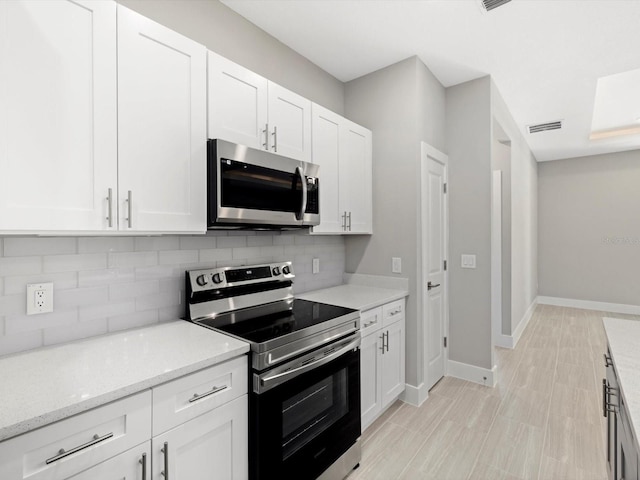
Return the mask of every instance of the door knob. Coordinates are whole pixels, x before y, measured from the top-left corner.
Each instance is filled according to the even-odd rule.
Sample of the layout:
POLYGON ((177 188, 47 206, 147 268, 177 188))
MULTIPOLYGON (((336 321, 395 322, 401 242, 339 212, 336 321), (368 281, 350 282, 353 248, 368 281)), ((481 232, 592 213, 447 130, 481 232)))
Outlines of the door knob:
POLYGON ((428 290, 432 290, 430 289, 435 288, 437 287, 441 285, 439 284, 433 284, 431 283, 433 282, 429 281, 427 286, 428 290))

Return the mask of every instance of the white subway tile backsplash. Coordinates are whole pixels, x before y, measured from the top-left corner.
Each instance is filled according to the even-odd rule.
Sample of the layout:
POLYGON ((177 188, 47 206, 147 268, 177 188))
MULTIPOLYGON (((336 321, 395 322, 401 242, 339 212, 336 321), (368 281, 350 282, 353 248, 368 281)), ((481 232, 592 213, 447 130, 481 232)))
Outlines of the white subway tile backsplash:
POLYGON ((134 240, 133 237, 87 237, 78 239, 78 253, 99 253, 120 252, 133 251, 134 240))
POLYGON ((170 251, 163 251, 159 252, 159 265, 170 265, 179 264, 196 263, 198 262, 199 254, 198 250, 174 250, 170 251))
POLYGON ((107 255, 103 253, 98 253, 94 254, 61 255, 43 256, 43 272, 48 273, 77 271, 86 270, 105 269, 107 266, 107 255))
POLYGON ((170 236, 166 236, 162 237, 139 237, 135 238, 135 251, 148 251, 171 250, 176 250, 180 248, 179 244, 180 244, 178 237, 170 236))
POLYGON ((218 249, 210 249, 200 250, 200 254, 199 259, 201 263, 205 263, 209 264, 222 261, 231 260, 233 257, 232 252, 234 251, 230 248, 222 248, 218 249))
POLYGON ((54 303, 56 309, 62 309, 64 310, 80 306, 95 305, 101 305, 107 303, 109 298, 109 287, 105 286, 95 287, 62 290, 56 293, 54 303))
MULTIPOLYGON (((10 276, 4 278, 4 294, 7 295, 26 293, 26 284, 37 283, 52 282, 54 287, 54 291, 78 287, 78 272, 65 272, 63 273, 10 276)), ((0 279, 0 286, 2 283, 2 279, 0 279)))
POLYGON ((0 258, 0 276, 19 275, 37 274, 42 272, 43 266, 42 257, 38 256, 27 256, 23 257, 12 257, 0 258))
POLYGON ((135 270, 131 267, 121 268, 117 268, 100 270, 84 271, 78 272, 78 286, 85 287, 99 286, 125 282, 131 282, 135 280, 135 270))
POLYGON ((150 325, 158 323, 159 315, 158 309, 153 309, 155 310, 142 311, 124 315, 115 316, 108 319, 108 331, 111 332, 150 325))
POLYGON ((75 238, 57 237, 29 238, 19 237, 4 238, 4 257, 23 256, 42 255, 65 254, 71 254, 76 253, 76 244, 77 240, 75 238))
POLYGON ((159 292, 159 280, 147 280, 149 281, 144 281, 129 283, 114 284, 109 286, 109 300, 116 301, 134 298, 159 292))
POLYGON ((99 319, 105 319, 112 317, 131 313, 135 312, 135 300, 131 300, 119 303, 111 303, 100 305, 83 306, 79 308, 79 322, 91 321, 99 319))
POLYGON ((108 254, 108 264, 110 268, 119 267, 137 267, 157 265, 158 263, 158 252, 125 252, 121 253, 112 253, 108 254))
POLYGON ((96 321, 73 324, 72 328, 66 326, 47 328, 43 330, 44 339, 44 345, 50 345, 73 341, 108 333, 108 325, 106 317, 105 319, 96 320, 96 321))
POLYGON ((0 355, 11 353, 114 331, 178 319, 184 315, 184 272, 191 269, 259 264, 277 261, 293 261, 296 275, 294 291, 298 293, 342 283, 345 254, 344 238, 337 236, 310 236, 304 232, 242 232, 212 231, 200 236, 52 238, 0 237, 0 355), (52 280, 55 289, 54 313, 26 316, 26 284, 52 280), (321 273, 311 275, 311 259, 315 256, 320 257, 321 273))
POLYGON ((0 356, 20 352, 37 348, 43 346, 43 334, 42 330, 37 330, 33 331, 21 332, 6 336, 0 336, 0 356))

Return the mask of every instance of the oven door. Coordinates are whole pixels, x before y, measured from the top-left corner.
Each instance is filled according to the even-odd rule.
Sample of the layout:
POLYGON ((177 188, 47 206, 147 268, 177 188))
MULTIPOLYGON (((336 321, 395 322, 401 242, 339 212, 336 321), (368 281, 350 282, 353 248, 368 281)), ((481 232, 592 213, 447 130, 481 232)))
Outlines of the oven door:
POLYGON ((294 361, 292 366, 285 365, 259 375, 254 373, 254 388, 250 403, 250 470, 252 479, 312 479, 317 477, 354 444, 360 435, 360 339, 358 335, 349 337, 294 361), (314 354, 313 360, 304 358, 314 354))
POLYGON ((315 165, 220 140, 210 140, 208 145, 209 197, 209 226, 220 224, 228 224, 290 226, 314 225, 319 223, 319 202, 317 169, 315 165))

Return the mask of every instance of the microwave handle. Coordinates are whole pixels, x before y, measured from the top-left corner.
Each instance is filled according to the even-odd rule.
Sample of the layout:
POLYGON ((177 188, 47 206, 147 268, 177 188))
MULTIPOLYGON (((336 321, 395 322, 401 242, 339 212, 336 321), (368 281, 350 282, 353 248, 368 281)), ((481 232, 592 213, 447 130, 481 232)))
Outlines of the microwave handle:
POLYGON ((307 188, 306 179, 302 168, 299 165, 296 169, 296 173, 299 177, 301 182, 302 188, 302 200, 300 210, 296 215, 296 220, 303 220, 307 205, 307 188))

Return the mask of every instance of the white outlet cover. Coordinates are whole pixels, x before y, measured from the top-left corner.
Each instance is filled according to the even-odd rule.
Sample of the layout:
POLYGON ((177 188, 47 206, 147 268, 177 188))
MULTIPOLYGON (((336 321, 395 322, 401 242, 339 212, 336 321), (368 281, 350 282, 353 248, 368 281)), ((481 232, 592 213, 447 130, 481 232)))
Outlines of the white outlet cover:
POLYGON ((312 261, 312 274, 316 274, 319 273, 320 269, 320 267, 319 258, 313 258, 312 261))
POLYGON ((476 268, 476 255, 472 254, 462 254, 461 257, 461 268, 474 269, 476 268))
POLYGON ((392 273, 401 273, 402 271, 401 258, 399 257, 392 257, 392 273))
POLYGON ((46 313, 53 312, 53 283, 40 283, 38 284, 27 284, 26 307, 27 315, 46 313))

